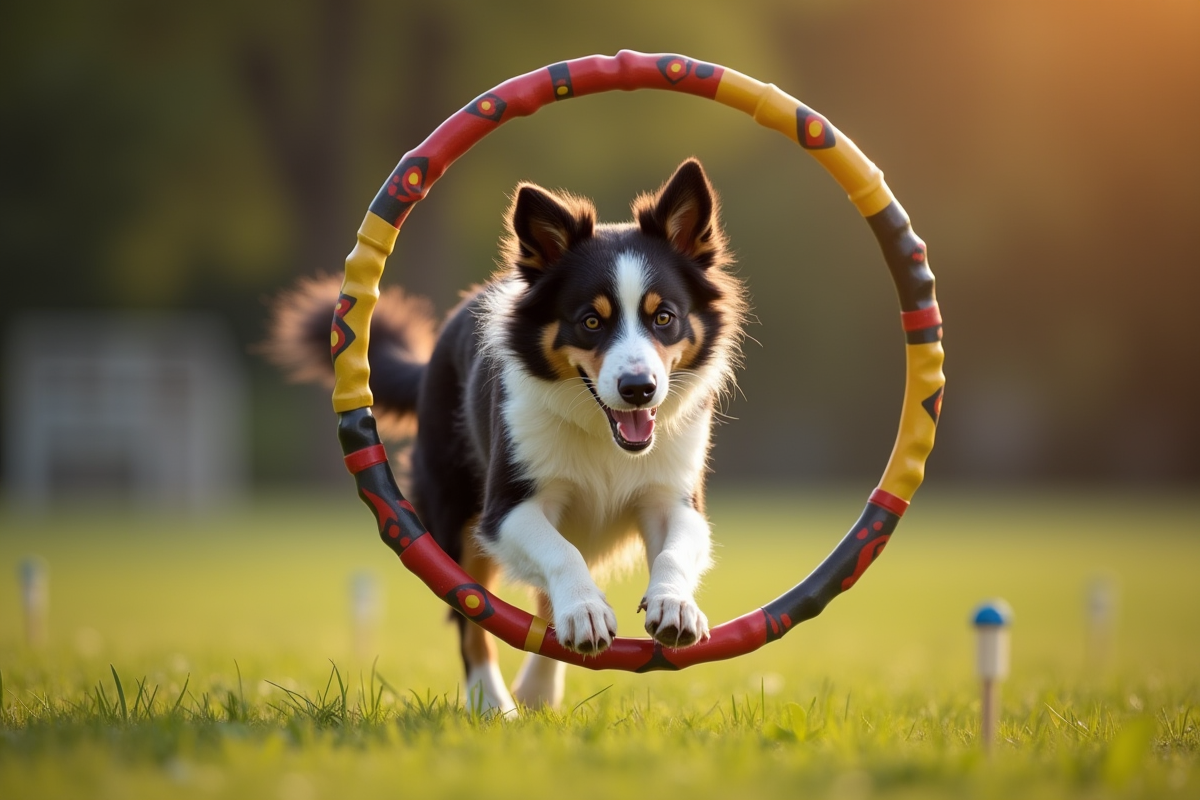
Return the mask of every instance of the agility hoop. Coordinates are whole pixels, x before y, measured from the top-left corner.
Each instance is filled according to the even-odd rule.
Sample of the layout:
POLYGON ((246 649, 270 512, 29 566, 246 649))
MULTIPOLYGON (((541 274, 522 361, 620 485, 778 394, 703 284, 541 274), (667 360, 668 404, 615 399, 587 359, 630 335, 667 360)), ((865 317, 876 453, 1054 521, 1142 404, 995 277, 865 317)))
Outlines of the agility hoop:
POLYGON ((591 56, 552 65, 509 80, 483 94, 441 124, 428 138, 402 158, 371 204, 346 262, 344 281, 333 317, 331 346, 336 378, 333 401, 346 466, 354 477, 360 498, 374 513, 381 538, 428 587, 455 610, 515 648, 589 668, 633 671, 672 670, 746 654, 782 637, 796 625, 818 615, 834 597, 852 587, 883 550, 923 479, 925 462, 933 445, 944 390, 942 324, 924 244, 913 232, 909 218, 884 181, 882 172, 844 135, 819 114, 775 87, 720 66, 679 56, 622 51, 615 56, 591 56), (455 160, 503 123, 563 100, 617 90, 663 89, 700 96, 735 108, 799 144, 832 175, 867 222, 878 241, 897 290, 906 345, 906 385, 896 442, 881 479, 855 524, 825 560, 798 585, 761 608, 713 628, 709 639, 685 648, 668 648, 651 639, 617 637, 605 652, 585 656, 562 647, 548 622, 501 600, 482 587, 436 544, 396 485, 370 409, 374 401, 369 386, 368 337, 384 266, 407 215, 455 160))

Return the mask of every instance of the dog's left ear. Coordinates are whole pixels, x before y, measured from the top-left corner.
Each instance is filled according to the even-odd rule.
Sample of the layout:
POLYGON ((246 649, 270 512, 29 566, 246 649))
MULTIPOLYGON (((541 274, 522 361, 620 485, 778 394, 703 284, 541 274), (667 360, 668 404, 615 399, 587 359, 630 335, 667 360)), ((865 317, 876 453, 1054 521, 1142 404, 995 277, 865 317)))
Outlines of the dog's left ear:
POLYGON ((725 259, 725 237, 719 221, 719 209, 717 197, 699 161, 689 158, 679 166, 673 175, 655 194, 639 197, 634 204, 634 215, 642 231, 648 235, 666 238, 677 251, 706 268, 725 259))
POLYGON ((508 218, 511 235, 507 242, 510 262, 515 265, 526 282, 532 284, 557 263, 572 248, 593 235, 596 221, 595 207, 587 200, 562 193, 551 192, 533 184, 522 183, 518 187, 508 218))

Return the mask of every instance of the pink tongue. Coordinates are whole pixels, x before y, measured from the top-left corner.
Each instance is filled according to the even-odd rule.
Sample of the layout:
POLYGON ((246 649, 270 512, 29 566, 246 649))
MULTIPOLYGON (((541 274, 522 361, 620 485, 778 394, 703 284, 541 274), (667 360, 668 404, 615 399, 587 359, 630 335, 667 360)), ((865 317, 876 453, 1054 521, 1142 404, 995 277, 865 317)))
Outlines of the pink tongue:
POLYGON ((612 414, 618 425, 618 432, 628 443, 642 443, 648 441, 653 433, 655 422, 651 409, 640 409, 629 411, 613 410, 612 414))

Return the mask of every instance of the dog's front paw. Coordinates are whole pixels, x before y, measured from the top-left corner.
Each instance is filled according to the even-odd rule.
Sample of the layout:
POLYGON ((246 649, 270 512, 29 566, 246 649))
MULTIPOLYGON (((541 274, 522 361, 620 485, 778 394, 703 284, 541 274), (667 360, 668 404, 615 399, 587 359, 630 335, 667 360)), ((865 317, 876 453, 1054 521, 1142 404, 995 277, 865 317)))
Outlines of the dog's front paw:
POLYGON ((645 629, 655 640, 664 646, 674 648, 686 647, 709 638, 710 634, 707 618, 691 598, 672 595, 659 595, 644 599, 641 606, 646 610, 645 629))
POLYGON ((594 595, 560 609, 556 604, 554 611, 556 635, 560 643, 568 649, 586 655, 593 655, 601 652, 609 647, 615 637, 617 625, 615 614, 605 600, 604 595, 597 590, 594 595))

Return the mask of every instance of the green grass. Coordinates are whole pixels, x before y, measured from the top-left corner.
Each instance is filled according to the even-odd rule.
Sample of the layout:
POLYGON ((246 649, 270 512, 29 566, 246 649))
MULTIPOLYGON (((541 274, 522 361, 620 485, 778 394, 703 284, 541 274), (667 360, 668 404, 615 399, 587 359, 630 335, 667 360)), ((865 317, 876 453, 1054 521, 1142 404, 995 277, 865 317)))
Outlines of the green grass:
MULTIPOLYGON (((352 499, 273 498, 242 512, 201 519, 65 512, 42 518, 0 512, 0 796, 7 798, 152 797, 534 797, 549 794, 584 798, 655 792, 696 797, 1193 797, 1200 794, 1200 536, 1200 503, 1194 496, 941 495, 924 492, 883 555, 854 590, 783 640, 735 661, 643 676, 571 669, 564 708, 502 720, 464 710, 454 634, 443 607, 374 537, 370 515, 352 499), (992 759, 980 755, 970 609, 989 596, 1004 596, 1015 608, 1012 677, 1003 685, 1000 741, 992 759), (24 640, 15 567, 29 553, 43 557, 50 567, 50 637, 44 648, 30 649, 24 640), (1087 659, 1084 589, 1098 575, 1117 586, 1120 610, 1105 657, 1087 659), (383 619, 370 639, 351 635, 349 589, 352 575, 374 574, 385 596, 383 619)), ((866 492, 718 497, 712 508, 720 561, 700 598, 712 621, 726 620, 768 601, 804 576, 853 522, 866 492)), ((609 587, 624 636, 641 632, 636 607, 645 575, 638 573, 609 587)), ((504 650, 501 661, 510 677, 522 654, 504 650)), ((511 586, 501 594, 520 603, 523 593, 511 586)))

